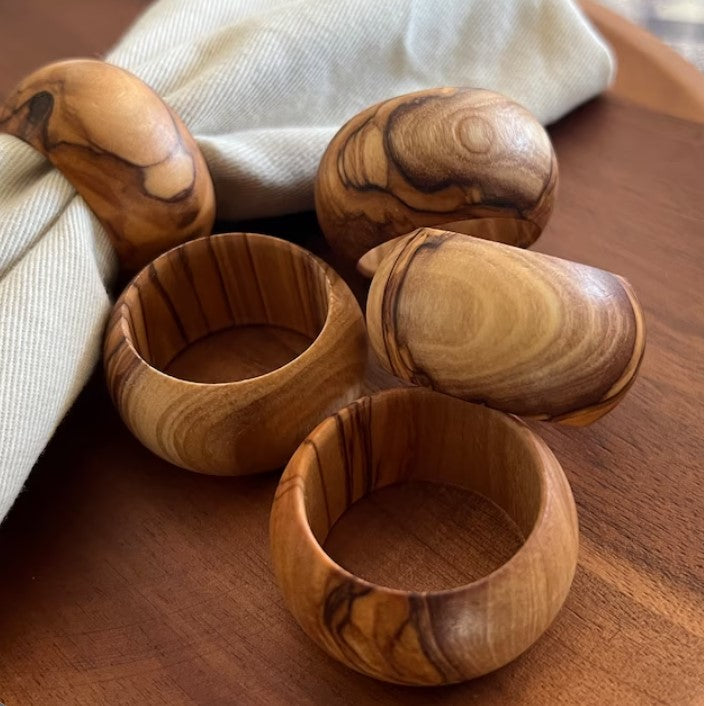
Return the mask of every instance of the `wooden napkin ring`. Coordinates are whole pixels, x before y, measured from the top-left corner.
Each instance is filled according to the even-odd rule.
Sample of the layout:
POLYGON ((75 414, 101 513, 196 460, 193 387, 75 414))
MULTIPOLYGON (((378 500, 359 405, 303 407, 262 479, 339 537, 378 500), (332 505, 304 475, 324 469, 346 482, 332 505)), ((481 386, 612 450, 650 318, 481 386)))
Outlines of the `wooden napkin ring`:
POLYGON ((529 647, 548 628, 567 596, 577 563, 578 527, 572 492, 559 464, 544 442, 517 418, 420 388, 395 389, 358 400, 319 425, 299 447, 284 472, 275 495, 270 524, 271 551, 277 580, 287 606, 305 632, 331 656, 358 671, 381 680, 410 685, 441 685, 474 678, 505 665, 529 647), (526 541, 509 561, 479 581, 446 590, 420 593, 378 586, 349 573, 326 554, 322 546, 331 527, 352 503, 378 488, 411 480, 451 484, 481 493, 495 503, 516 522, 526 541))
POLYGON ((403 380, 521 416, 576 425, 588 425, 618 405, 636 378, 645 348, 645 327, 641 307, 629 283, 621 277, 592 267, 538 253, 449 232, 423 228, 400 240, 376 270, 367 302, 367 325, 372 347, 384 367, 403 380))
POLYGON ((29 75, 14 89, 0 109, 0 131, 21 138, 46 156, 64 175, 84 199, 108 232, 123 267, 133 271, 174 245, 211 232, 215 213, 215 201, 212 181, 204 158, 185 125, 154 91, 131 73, 102 61, 79 59, 49 64, 29 75))
POLYGON ((315 203, 320 226, 333 249, 354 261, 379 244, 422 226, 433 226, 524 247, 538 239, 552 212, 558 178, 557 164, 552 144, 544 128, 528 110, 503 95, 488 90, 446 87, 429 89, 392 98, 369 107, 350 119, 332 139, 322 157, 315 184, 315 203))
MULTIPOLYGON (((321 260, 295 244, 262 234, 231 233, 189 241, 160 256, 136 276, 115 303, 104 340, 104 362, 109 390, 123 420, 139 440, 155 453, 179 466, 204 473, 238 475, 282 468, 303 438, 319 421, 359 395, 367 357, 367 342, 361 310, 344 281, 321 260), (262 375, 225 382, 193 382, 164 372, 192 345, 215 333, 246 326, 271 328, 278 333, 303 337, 310 345, 288 362, 262 375)), ((228 349, 226 355, 256 357, 259 352, 244 345, 245 350, 228 349)))

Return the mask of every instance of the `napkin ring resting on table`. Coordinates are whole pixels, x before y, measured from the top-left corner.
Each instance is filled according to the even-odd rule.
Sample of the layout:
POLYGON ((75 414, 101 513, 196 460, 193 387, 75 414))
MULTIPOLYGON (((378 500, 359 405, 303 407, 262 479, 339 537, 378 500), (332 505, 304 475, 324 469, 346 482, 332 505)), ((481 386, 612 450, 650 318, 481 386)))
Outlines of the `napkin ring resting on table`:
POLYGON ((372 677, 403 684, 445 684, 473 678, 504 665, 530 646, 550 624, 566 598, 577 562, 578 526, 571 489, 555 456, 514 414, 575 424, 590 423, 618 404, 636 376, 644 348, 644 323, 637 299, 625 280, 609 273, 491 241, 527 246, 539 236, 549 217, 555 196, 557 164, 547 133, 525 109, 499 94, 471 89, 432 89, 380 102, 351 119, 332 140, 321 161, 315 189, 318 219, 331 245, 373 278, 367 312, 372 348, 387 369, 402 379, 437 391, 407 387, 356 400, 364 385, 367 351, 366 325, 352 292, 331 267, 299 246, 265 235, 238 233, 209 236, 215 216, 214 188, 204 159, 184 124, 149 87, 127 72, 96 60, 72 60, 47 66, 25 78, 0 111, 0 129, 32 144, 63 172, 106 228, 125 270, 141 268, 115 304, 103 346, 109 391, 126 424, 148 448, 173 463, 199 472, 234 475, 272 470, 289 462, 277 490, 271 517, 271 548, 277 580, 290 610, 307 634, 334 658, 372 677), (515 520, 526 541, 509 561, 479 581, 445 591, 421 593, 379 587, 351 574, 325 554, 321 546, 331 526, 353 502, 380 487, 410 480, 453 483, 487 496, 515 520), (207 338, 238 327, 270 328, 289 341, 298 336, 294 358, 232 381, 220 371, 200 370, 197 379, 176 375, 181 356, 207 338), (471 309, 475 335, 459 324, 471 309), (503 335, 510 312, 515 323, 503 335))

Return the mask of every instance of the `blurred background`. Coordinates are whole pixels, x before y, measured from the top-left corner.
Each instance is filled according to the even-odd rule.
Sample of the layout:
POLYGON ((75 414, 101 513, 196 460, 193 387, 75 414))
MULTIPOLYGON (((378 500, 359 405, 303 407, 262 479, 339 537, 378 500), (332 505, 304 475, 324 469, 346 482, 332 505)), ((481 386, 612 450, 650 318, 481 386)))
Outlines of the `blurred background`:
MULTIPOLYGON (((3 26, 5 40, 0 55, 0 99, 30 70, 44 63, 65 57, 65 47, 73 43, 84 48, 85 55, 102 53, 118 39, 134 16, 150 4, 150 0, 65 0, 59 3, 54 0, 0 0, 0 22, 3 26), (76 17, 82 17, 80 25, 76 21, 76 17)), ((703 72, 703 27, 704 5, 702 0, 600 0, 600 4, 654 34, 703 72)))
POLYGON ((704 67, 704 4, 702 0, 600 0, 601 4, 622 15, 634 23, 643 27, 658 37, 702 71, 704 67))

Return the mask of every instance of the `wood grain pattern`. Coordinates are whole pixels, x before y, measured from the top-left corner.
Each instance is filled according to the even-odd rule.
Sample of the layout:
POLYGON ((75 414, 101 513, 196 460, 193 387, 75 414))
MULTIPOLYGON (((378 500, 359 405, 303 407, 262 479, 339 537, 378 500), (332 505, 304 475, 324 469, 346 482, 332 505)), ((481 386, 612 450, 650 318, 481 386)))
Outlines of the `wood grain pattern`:
POLYGON ((104 225, 125 268, 135 270, 176 244, 211 232, 215 214, 215 200, 212 181, 204 158, 184 124, 159 96, 133 74, 101 61, 84 59, 58 62, 42 67, 24 79, 8 97, 0 110, 0 131, 23 139, 43 154, 65 175, 104 225))
POLYGON ((367 304, 367 321, 371 344, 383 366, 402 379, 501 410, 539 419, 578 425, 591 423, 615 407, 635 380, 645 349, 645 328, 643 314, 633 290, 624 279, 595 268, 446 231, 422 228, 400 241, 374 275, 367 304))
POLYGON ((575 571, 578 547, 578 528, 573 498, 562 469, 547 446, 516 418, 419 388, 407 388, 362 398, 323 422, 305 440, 289 462, 275 494, 270 527, 271 549, 276 577, 286 603, 305 632, 334 658, 369 676, 396 683, 418 685, 442 685, 471 679, 503 666, 524 651, 546 630, 565 600, 575 571), (516 522, 526 541, 505 565, 475 583, 431 592, 402 591, 364 581, 333 562, 321 548, 332 525, 355 502, 379 488, 412 480, 457 485, 489 497, 516 522))
MULTIPOLYGON (((571 482, 581 520, 579 567, 563 611, 535 645, 503 669, 457 686, 417 689, 370 680, 327 657, 293 622, 272 579, 266 526, 279 474, 224 478, 181 472, 145 449, 120 422, 99 376, 95 377, 47 448, 0 532, 0 700, 7 704, 283 704, 447 706, 527 704, 687 704, 701 702, 703 690, 703 313, 702 126, 645 110, 612 94, 581 108, 549 130, 562 168, 562 189, 552 219, 536 246, 540 251, 624 274, 633 285, 643 306, 650 339, 638 379, 621 406, 597 423, 584 429, 531 423, 553 450, 571 482)), ((412 495, 410 485, 389 487, 360 501, 337 522, 325 548, 344 567, 387 585, 400 585, 406 575, 420 578, 419 562, 446 586, 450 579, 468 580, 469 554, 463 549, 479 540, 471 527, 455 520, 469 509, 429 490, 412 495)), ((75 1, 26 0, 3 13, 0 89, 8 88, 43 57, 89 54, 111 44, 132 0, 107 0, 99 6, 75 1)), ((322 244, 313 213, 220 228, 266 232, 294 239, 344 270, 341 257, 322 244)), ((641 58, 634 86, 652 89, 651 54, 641 58)), ((348 282, 362 298, 369 284, 351 272, 348 282)), ((668 110, 674 96, 664 81, 660 109, 668 110)), ((485 527, 492 538, 497 522, 485 527)))
MULTIPOLYGON (((273 703, 450 705, 485 704, 648 704, 697 702, 702 689, 703 523, 701 328, 702 314, 701 127, 641 110, 610 97, 582 108, 551 130, 566 186, 554 217, 537 245, 545 252, 624 273, 634 285, 643 306, 650 338, 639 378, 621 406, 587 429, 532 423, 553 450, 572 484, 581 523, 579 566, 565 606, 544 635, 528 651, 502 669, 464 684, 441 688, 412 689, 370 680, 326 656, 299 628, 286 609, 273 578, 268 549, 268 518, 280 474, 222 478, 182 472, 145 449, 120 422, 100 379, 94 380, 50 445, 0 532, 0 561, 5 571, 0 587, 0 687, 4 703, 245 703, 265 706, 273 703)), ((389 586, 401 585, 402 573, 419 577, 419 560, 444 582, 467 575, 472 557, 462 549, 478 540, 441 498, 429 492, 409 498, 388 487, 395 510, 373 493, 350 519, 345 512, 325 546, 343 567, 389 586), (369 521, 382 513, 388 525, 369 521)), ((261 222, 256 226, 315 249, 339 268, 340 259, 324 247, 313 213, 261 222)), ((363 297, 369 283, 351 272, 349 282, 363 297)), ((497 522, 485 526, 491 537, 497 522)))
POLYGON ((505 97, 490 91, 466 88, 436 88, 396 97, 368 108, 349 120, 331 141, 322 158, 315 183, 315 200, 319 224, 332 247, 354 261, 382 242, 424 226, 438 226, 465 233, 475 219, 494 219, 495 224, 482 230, 485 237, 527 247, 538 237, 551 215, 558 173, 553 148, 545 130, 527 110, 505 97))
POLYGON ((104 345, 104 364, 111 395, 126 425, 150 450, 181 467, 207 473, 237 475, 271 470, 284 464, 305 435, 322 419, 359 395, 366 359, 367 344, 361 310, 347 286, 333 270, 302 248, 282 240, 257 234, 234 233, 193 240, 169 251, 140 272, 117 300, 107 328, 104 345), (265 348, 237 347, 237 343, 253 344, 253 328, 266 329, 256 337, 259 344, 267 337, 275 343, 265 348), (249 338, 234 341, 232 331, 246 326, 249 338), (238 374, 252 368, 258 352, 267 357, 255 365, 255 376, 238 374), (203 367, 204 354, 212 359, 207 369, 203 367))

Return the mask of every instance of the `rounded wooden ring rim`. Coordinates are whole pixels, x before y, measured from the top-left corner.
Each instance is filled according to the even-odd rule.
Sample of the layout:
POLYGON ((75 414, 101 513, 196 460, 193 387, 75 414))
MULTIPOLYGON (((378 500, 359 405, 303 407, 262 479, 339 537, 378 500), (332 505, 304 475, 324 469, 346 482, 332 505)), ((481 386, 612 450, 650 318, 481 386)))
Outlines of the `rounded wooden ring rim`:
MULTIPOLYGON (((283 466, 304 436, 326 416, 358 396, 367 358, 367 341, 361 309, 343 279, 323 261, 298 245, 272 236, 251 233, 226 233, 195 239, 172 248, 144 268, 132 280, 115 303, 106 331, 103 352, 106 379, 111 396, 129 430, 150 450, 174 464, 190 470, 217 475, 239 475, 267 471, 283 466), (325 293, 325 317, 307 348, 283 365, 258 376, 225 382, 199 382, 172 376, 144 358, 136 341, 137 328, 132 321, 135 309, 144 317, 145 286, 161 279, 157 271, 169 269, 178 285, 196 290, 195 273, 184 264, 196 251, 221 252, 244 245, 254 274, 259 254, 274 256, 299 266, 291 283, 277 284, 283 292, 292 283, 325 293), (287 408, 296 404, 296 415, 287 408)), ((260 266, 255 278, 271 275, 260 266)), ((265 308, 268 294, 259 294, 265 308)), ((158 287, 166 298, 164 281, 158 287)), ((222 281, 233 279, 231 271, 222 281)), ((233 320, 233 325, 251 322, 233 320)))
MULTIPOLYGON (((270 522, 270 541, 275 575, 286 604, 304 631, 331 656, 359 672, 381 680, 408 685, 439 685, 469 680, 503 666, 527 649, 548 628, 568 594, 577 563, 578 525, 573 497, 562 468, 546 444, 519 418, 422 388, 393 389, 358 400, 320 424, 300 446, 286 468, 276 492, 270 522), (430 440, 434 433, 420 427, 422 421, 434 423, 439 418, 437 433, 453 418, 459 425, 444 437, 445 442, 476 428, 479 437, 500 433, 494 445, 511 439, 508 460, 527 465, 535 473, 539 504, 521 548, 505 563, 475 582, 443 590, 424 592, 402 590, 375 584, 351 573, 330 558, 321 545, 329 529, 350 505, 374 489, 410 479, 443 482, 438 468, 395 477, 380 468, 403 447, 420 434, 430 440), (390 420, 395 420, 405 442, 396 443, 390 420), (365 478, 365 468, 378 479, 365 478), (386 426, 391 445, 384 443, 386 426)), ((522 514, 530 497, 512 469, 506 478, 496 477, 497 490, 522 514)), ((425 454, 425 448, 408 448, 407 458, 398 458, 400 467, 425 454)))
POLYGON ((0 106, 0 131, 21 139, 44 155, 69 181, 104 227, 125 270, 133 272, 172 246, 211 232, 215 216, 215 192, 208 166, 195 140, 182 120, 151 87, 130 71, 91 57, 50 62, 25 76, 0 106))

